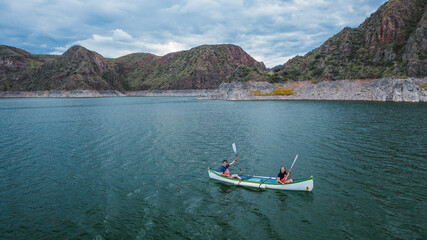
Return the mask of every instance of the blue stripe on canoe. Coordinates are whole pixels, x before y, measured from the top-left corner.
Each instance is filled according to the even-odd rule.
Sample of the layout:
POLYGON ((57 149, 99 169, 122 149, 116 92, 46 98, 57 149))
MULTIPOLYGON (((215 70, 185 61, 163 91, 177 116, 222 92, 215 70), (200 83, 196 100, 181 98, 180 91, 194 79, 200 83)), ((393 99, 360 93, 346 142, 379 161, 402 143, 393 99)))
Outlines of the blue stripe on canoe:
MULTIPOLYGON (((248 181, 268 183, 277 183, 276 177, 272 177, 271 179, 267 179, 270 177, 262 177, 244 176, 240 176, 244 181, 248 181)), ((220 175, 220 172, 216 170, 212 169, 209 169, 212 171, 220 175)), ((306 180, 304 179, 294 179, 294 182, 297 182, 301 180, 306 180)))
MULTIPOLYGON (((243 181, 248 181, 257 182, 262 183, 260 182, 267 183, 277 183, 276 177, 271 177, 271 179, 268 178, 270 177, 261 177, 243 176, 239 176, 241 177, 243 181)), ((213 169, 211 168, 210 170, 213 172, 218 173, 220 176, 221 174, 221 172, 213 169)), ((294 181, 305 180, 303 179, 299 179, 298 180, 294 180, 294 181)))

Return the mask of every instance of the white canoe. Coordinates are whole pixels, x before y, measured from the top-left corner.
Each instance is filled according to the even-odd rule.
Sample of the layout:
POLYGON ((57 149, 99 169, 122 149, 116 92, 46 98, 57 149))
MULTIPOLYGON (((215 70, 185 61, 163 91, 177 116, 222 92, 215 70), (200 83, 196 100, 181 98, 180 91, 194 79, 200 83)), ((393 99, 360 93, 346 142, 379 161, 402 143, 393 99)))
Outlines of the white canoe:
POLYGON ((208 168, 209 177, 212 179, 240 186, 259 188, 263 189, 267 188, 281 190, 290 190, 309 191, 313 191, 313 176, 303 179, 294 179, 293 182, 283 184, 277 183, 276 177, 248 176, 239 176, 243 179, 241 180, 234 178, 230 178, 220 175, 220 172, 212 169, 208 168))

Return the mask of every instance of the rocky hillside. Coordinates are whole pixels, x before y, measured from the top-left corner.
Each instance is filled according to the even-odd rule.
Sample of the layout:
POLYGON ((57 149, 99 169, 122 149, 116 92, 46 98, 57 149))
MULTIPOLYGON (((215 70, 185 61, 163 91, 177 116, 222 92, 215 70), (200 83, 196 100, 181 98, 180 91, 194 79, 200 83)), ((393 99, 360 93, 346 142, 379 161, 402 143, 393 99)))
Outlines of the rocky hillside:
POLYGON ((120 84, 119 80, 119 76, 103 57, 96 53, 79 46, 75 46, 71 48, 61 56, 43 55, 33 55, 21 49, 2 45, 0 48, 0 91, 16 90, 19 91, 28 90, 32 91, 39 90, 75 90, 79 89, 94 90, 124 90, 120 84))
POLYGON ((24 89, 25 87, 23 82, 31 76, 35 70, 43 64, 44 60, 37 57, 21 49, 0 45, 0 90, 19 89, 24 89))
POLYGON ((122 80, 126 85, 128 89, 136 90, 157 89, 213 89, 219 86, 223 82, 232 81, 259 80, 263 80, 263 74, 267 71, 263 63, 258 62, 238 46, 232 45, 204 45, 185 51, 171 53, 161 57, 150 54, 139 53, 135 54, 131 54, 114 60, 115 68, 117 72, 121 75, 122 80))
POLYGON ((267 71, 263 63, 258 62, 239 47, 234 45, 204 45, 185 51, 171 53, 161 57, 144 53, 135 53, 115 59, 105 59, 99 54, 80 46, 74 46, 60 56, 38 55, 33 55, 23 50, 6 46, 0 46, 0 91, 9 91, 72 90, 126 90, 181 89, 212 89, 217 87, 223 82, 231 81, 262 80, 265 73, 267 71))
POLYGON ((288 80, 288 79, 297 80, 311 79, 322 80, 392 77, 404 77, 408 76, 423 77, 427 75, 427 9, 425 0, 390 0, 383 5, 357 28, 345 28, 339 33, 327 40, 324 44, 303 56, 297 56, 285 63, 282 69, 275 69, 275 73, 270 77, 273 81, 288 80))
POLYGON ((77 89, 94 90, 124 90, 119 81, 119 76, 104 58, 96 52, 90 51, 80 46, 74 46, 59 57, 51 60, 40 66, 28 80, 28 90, 49 90, 53 89, 62 90, 73 90, 77 89))

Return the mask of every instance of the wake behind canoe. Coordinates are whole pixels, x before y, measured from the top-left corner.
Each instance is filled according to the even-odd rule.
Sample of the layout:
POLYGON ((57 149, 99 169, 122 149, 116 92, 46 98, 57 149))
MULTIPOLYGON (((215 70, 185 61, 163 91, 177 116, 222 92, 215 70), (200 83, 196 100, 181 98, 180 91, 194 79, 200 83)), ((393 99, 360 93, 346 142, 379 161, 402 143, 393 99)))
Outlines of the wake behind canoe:
POLYGON ((265 189, 266 188, 281 190, 291 190, 308 191, 312 191, 313 187, 313 176, 303 179, 296 179, 292 182, 286 183, 283 185, 277 182, 275 177, 251 176, 241 176, 242 180, 234 178, 229 178, 221 175, 219 171, 208 168, 209 177, 216 180, 236 185, 250 187, 265 189))

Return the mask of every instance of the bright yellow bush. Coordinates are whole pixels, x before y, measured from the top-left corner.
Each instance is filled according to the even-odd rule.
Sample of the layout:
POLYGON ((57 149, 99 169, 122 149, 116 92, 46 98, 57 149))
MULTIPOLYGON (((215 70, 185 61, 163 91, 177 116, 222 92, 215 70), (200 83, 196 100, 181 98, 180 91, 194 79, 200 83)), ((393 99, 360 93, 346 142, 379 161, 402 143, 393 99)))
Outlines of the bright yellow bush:
POLYGON ((251 91, 251 94, 254 96, 269 96, 284 95, 289 96, 294 94, 293 89, 289 89, 280 88, 276 89, 271 92, 267 93, 263 93, 259 90, 255 90, 251 91))
POLYGON ((274 95, 287 95, 285 96, 293 95, 293 89, 286 89, 278 88, 280 89, 276 89, 272 92, 274 92, 274 95))

